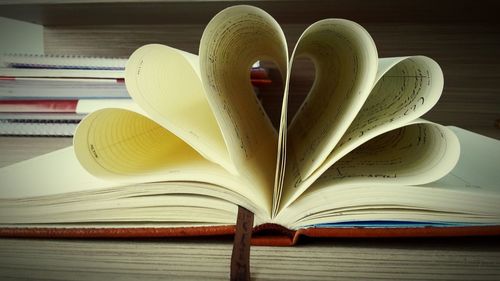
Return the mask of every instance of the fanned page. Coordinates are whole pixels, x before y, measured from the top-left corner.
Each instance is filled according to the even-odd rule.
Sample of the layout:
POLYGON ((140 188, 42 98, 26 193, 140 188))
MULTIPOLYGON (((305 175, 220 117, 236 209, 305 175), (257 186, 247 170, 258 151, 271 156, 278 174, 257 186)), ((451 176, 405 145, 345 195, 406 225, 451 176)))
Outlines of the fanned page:
POLYGON ((262 10, 248 6, 238 6, 222 11, 212 19, 205 29, 200 45, 200 57, 169 47, 155 44, 142 47, 132 54, 126 68, 125 82, 131 97, 142 109, 138 112, 116 109, 106 109, 94 112, 82 121, 75 135, 75 150, 80 163, 94 175, 117 180, 153 182, 161 179, 170 170, 183 170, 205 159, 219 165, 226 170, 229 178, 238 178, 241 183, 230 187, 234 191, 246 197, 269 216, 271 204, 277 151, 277 134, 256 96, 250 81, 250 70, 255 61, 266 59, 274 61, 281 69, 287 69, 287 55, 284 35, 276 21, 262 10))
POLYGON ((260 208, 254 211, 260 214, 268 213, 270 202, 263 192, 255 192, 254 184, 251 179, 232 174, 220 166, 206 159, 184 141, 170 131, 155 122, 144 113, 125 109, 114 109, 110 108, 96 111, 90 114, 80 122, 74 137, 74 148, 77 158, 82 166, 93 175, 110 181, 131 184, 166 181, 202 182, 221 186, 243 196, 260 208))
MULTIPOLYGON (((297 153, 293 148, 293 140, 291 140, 292 146, 288 150, 287 161, 287 172, 284 187, 282 208, 286 207, 297 198, 315 181, 340 160, 356 148, 373 138, 411 123, 432 108, 437 102, 441 94, 443 86, 443 76, 438 64, 429 58, 421 56, 379 59, 379 66, 373 86, 361 108, 344 133, 335 143, 332 149, 324 150, 327 154, 320 166, 308 176, 302 172, 300 168, 301 162, 297 153)), ((403 184, 421 184, 435 180, 445 175, 453 166, 453 162, 442 161, 440 164, 442 168, 439 173, 433 174, 414 168, 413 172, 415 176, 410 180, 405 180, 403 184)), ((447 150, 448 155, 459 155, 459 146, 455 148, 447 150)), ((453 138, 453 134, 446 134, 447 138, 453 138)), ((366 173, 365 177, 373 177, 371 173, 366 173)), ((453 143, 453 140, 449 139, 448 143, 453 143)))
POLYGON ((250 83, 249 69, 255 61, 266 60, 274 62, 281 71, 286 71, 288 67, 287 47, 285 37, 278 23, 268 14, 262 10, 251 6, 240 5, 228 8, 216 15, 209 23, 205 29, 200 44, 200 67, 203 84, 207 98, 223 135, 232 162, 240 168, 239 173, 255 179, 256 188, 264 190, 271 200, 276 167, 277 149, 277 134, 259 101, 254 93, 250 83))
POLYGON ((177 165, 172 168, 165 167, 163 175, 157 177, 155 182, 148 183, 134 182, 134 176, 119 180, 98 178, 92 175, 78 163, 72 146, 0 169, 0 177, 2 181, 0 188, 0 221, 2 227, 113 228, 201 226, 206 225, 234 224, 238 204, 254 212, 259 217, 265 217, 267 213, 244 196, 232 191, 230 187, 241 185, 240 179, 227 177, 227 172, 218 166, 205 160, 191 161, 188 167, 177 165), (29 177, 25 175, 26 171, 30 171, 29 177))
POLYGON ((228 155, 227 149, 216 121, 207 100, 200 77, 198 57, 176 49, 161 45, 154 44, 141 47, 132 54, 127 65, 125 79, 127 90, 134 101, 147 113, 149 117, 184 141, 209 160, 219 164, 227 170, 235 174, 236 169, 228 155))
MULTIPOLYGON (((273 216, 277 213, 279 206, 287 203, 291 197, 297 198, 304 189, 290 190, 290 178, 292 174, 305 177, 315 171, 326 158, 356 115, 366 99, 370 89, 373 85, 376 73, 377 52, 373 40, 362 27, 351 21, 340 19, 327 19, 315 23, 306 29, 299 39, 292 55, 292 68, 294 58, 307 57, 313 62, 316 70, 316 77, 311 89, 302 105, 287 130, 287 121, 286 104, 288 100, 288 78, 285 90, 284 103, 280 127, 283 132, 280 136, 280 154, 285 155, 278 160, 283 162, 278 165, 282 168, 277 189, 279 198, 274 207, 273 216), (289 194, 293 191, 294 195, 289 194)), ((291 71, 289 68, 287 78, 291 71)))
MULTIPOLYGON (((452 129, 420 119, 439 100, 443 87, 443 74, 438 64, 426 56, 417 56, 379 59, 373 39, 360 25, 344 19, 329 19, 318 21, 307 28, 300 37, 289 60, 285 36, 277 22, 260 8, 241 5, 224 9, 210 21, 203 33, 198 56, 163 45, 152 44, 141 47, 131 55, 125 70, 125 84, 134 102, 123 108, 104 108, 92 112, 81 121, 74 135, 74 155, 67 149, 1 169, 0 208, 0 223, 75 223, 126 223, 155 226, 179 226, 234 224, 238 204, 256 213, 256 223, 277 223, 290 228, 301 228, 313 225, 379 220, 497 223, 500 215, 493 207, 498 197, 478 193, 457 191, 438 180, 450 183, 449 173, 459 159, 460 144, 452 129), (275 130, 254 92, 250 78, 250 70, 255 61, 269 61, 275 63, 285 82, 279 132, 275 130), (287 111, 292 67, 295 59, 309 58, 315 66, 315 80, 304 102, 289 124, 287 111), (472 206, 461 208, 460 196, 471 194, 472 206), (67 174, 56 177, 66 165, 67 174), (445 204, 439 205, 441 195, 445 204)), ((469 182, 466 175, 458 170, 451 173, 452 178, 469 182)), ((497 167, 496 162, 490 160, 487 165, 497 167)))
POLYGON ((294 154, 297 162, 299 171, 305 178, 311 175, 323 162, 340 139, 366 100, 374 83, 377 67, 377 53, 375 45, 369 34, 359 25, 351 21, 340 19, 328 19, 314 23, 302 34, 291 58, 304 56, 310 58, 314 64, 316 71, 316 75, 314 83, 304 102, 289 126, 288 137, 289 152, 294 154))
MULTIPOLYGON (((341 170, 346 173, 340 178, 336 168, 329 170, 302 195, 280 214, 279 223, 290 228, 319 227, 349 227, 365 225, 369 227, 444 226, 498 225, 500 221, 500 210, 497 205, 500 201, 499 176, 498 169, 500 162, 500 141, 479 135, 459 128, 442 126, 429 123, 417 123, 389 132, 392 138, 390 142, 398 147, 408 147, 408 142, 438 142, 440 146, 422 154, 417 146, 413 145, 414 153, 405 165, 401 165, 398 155, 392 154, 386 146, 389 135, 384 135, 371 140, 353 151, 354 155, 340 161, 341 170), (392 170, 404 176, 412 177, 411 166, 420 165, 430 170, 443 168, 436 167, 446 154, 442 149, 454 149, 459 144, 461 148, 461 153, 456 166, 441 179, 422 185, 407 185, 391 177, 372 179, 360 177, 348 177, 358 175, 358 168, 363 167, 362 172, 370 172, 381 175, 389 175, 386 170, 392 170), (375 157, 367 161, 366 149, 379 155, 376 160, 386 165, 377 167, 369 165, 374 163, 375 157), (430 163, 426 153, 436 154, 430 163), (348 165, 358 160, 362 160, 356 165, 348 165), (446 135, 453 136, 447 139, 446 135)), ((451 156, 447 161, 455 161, 455 156, 451 156)))
POLYGON ((205 29, 200 45, 200 57, 170 47, 154 44, 142 47, 132 54, 126 68, 125 82, 130 95, 141 110, 104 109, 94 112, 82 121, 75 134, 75 151, 79 161, 91 174, 115 181, 137 182, 152 182, 162 180, 165 174, 185 171, 201 165, 199 181, 220 186, 222 181, 210 176, 209 162, 227 171, 226 178, 235 180, 223 186, 245 197, 259 209, 255 210, 261 217, 269 218, 277 152, 277 134, 256 96, 250 81, 250 69, 257 60, 270 59, 283 69, 287 69, 287 53, 283 32, 273 18, 261 10, 248 6, 238 6, 223 11, 214 17, 205 29))

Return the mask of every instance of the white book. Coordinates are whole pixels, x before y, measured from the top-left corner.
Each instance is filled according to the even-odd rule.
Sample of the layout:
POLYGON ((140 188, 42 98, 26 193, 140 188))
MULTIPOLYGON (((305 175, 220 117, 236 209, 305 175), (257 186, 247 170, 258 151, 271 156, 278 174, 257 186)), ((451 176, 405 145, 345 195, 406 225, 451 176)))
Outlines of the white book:
POLYGON ((124 70, 128 58, 95 57, 76 55, 58 55, 30 54, 13 54, 9 53, 0 55, 0 60, 4 67, 25 68, 38 68, 61 69, 82 69, 105 70, 124 70))
POLYGON ((118 79, 124 77, 124 70, 110 70, 88 69, 52 69, 30 68, 20 68, 4 67, 0 67, 0 76, 7 77, 23 77, 27 78, 32 77, 36 78, 36 77, 40 78, 44 77, 49 78, 111 78, 118 79))
POLYGON ((79 119, 51 120, 28 120, 20 119, 14 120, 0 120, 0 136, 61 136, 72 137, 80 120, 79 119))
POLYGON ((111 78, 49 78, 27 77, 0 77, 0 99, 73 99, 96 98, 130 98, 122 80, 111 78))

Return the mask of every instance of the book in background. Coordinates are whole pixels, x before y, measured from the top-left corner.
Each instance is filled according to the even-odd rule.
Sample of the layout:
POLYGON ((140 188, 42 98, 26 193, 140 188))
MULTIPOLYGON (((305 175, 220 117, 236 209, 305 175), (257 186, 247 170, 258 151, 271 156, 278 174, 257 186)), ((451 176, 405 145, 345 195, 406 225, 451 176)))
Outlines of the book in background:
POLYGON ((61 100, 53 99, 34 99, 0 100, 0 135, 5 136, 49 136, 72 137, 78 123, 89 113, 102 108, 110 107, 130 109, 135 107, 131 99, 112 99, 100 98, 98 99, 61 100))
MULTIPOLYGON (((0 58, 0 135, 49 136, 64 136, 71 137, 79 121, 87 114, 101 108, 109 107, 128 108, 133 107, 132 102, 124 83, 124 71, 128 58, 117 58, 64 55, 14 54, 2 54, 0 58)), ((270 84, 267 71, 257 63, 252 66, 250 73, 251 81, 254 87, 270 84)))
POLYGON ((72 136, 77 125, 88 112, 78 110, 78 104, 84 100, 101 100, 108 105, 116 103, 131 102, 123 82, 123 73, 127 58, 111 58, 76 56, 25 54, 2 54, 0 60, 0 135, 53 136, 72 136))

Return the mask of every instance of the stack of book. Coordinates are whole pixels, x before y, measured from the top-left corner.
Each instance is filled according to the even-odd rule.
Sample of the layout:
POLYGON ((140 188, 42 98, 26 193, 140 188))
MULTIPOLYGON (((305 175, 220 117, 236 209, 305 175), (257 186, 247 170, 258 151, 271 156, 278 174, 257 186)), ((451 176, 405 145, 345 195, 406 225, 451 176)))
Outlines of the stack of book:
POLYGON ((75 128, 78 123, 86 114, 103 106, 111 106, 130 103, 131 101, 124 84, 124 71, 127 59, 73 56, 14 54, 5 54, 0 57, 0 135, 33 135, 56 136, 72 136, 75 128))
MULTIPOLYGON (((124 72, 127 58, 112 58, 58 55, 5 54, 0 56, 0 135, 49 136, 66 136, 71 137, 78 123, 89 113, 99 109, 111 107, 126 108, 133 105, 124 83, 124 72)), ((270 83, 267 70, 255 63, 250 72, 251 82, 256 87, 270 83)))

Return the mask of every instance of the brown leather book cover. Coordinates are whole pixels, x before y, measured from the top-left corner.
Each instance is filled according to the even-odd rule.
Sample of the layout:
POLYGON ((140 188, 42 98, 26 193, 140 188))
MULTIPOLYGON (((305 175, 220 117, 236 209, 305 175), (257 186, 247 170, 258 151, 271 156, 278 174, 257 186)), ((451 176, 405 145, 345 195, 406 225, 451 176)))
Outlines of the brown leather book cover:
MULTIPOLYGON (((252 245, 259 246, 291 246, 297 244, 301 237, 318 238, 407 238, 430 237, 455 237, 478 236, 500 236, 500 226, 453 226, 439 227, 435 226, 429 227, 392 227, 388 228, 362 227, 310 228, 291 230, 275 224, 264 224, 253 228, 252 245)), ((235 225, 226 226, 201 227, 151 228, 49 228, 37 227, 33 228, 17 227, 0 228, 0 237, 20 238, 83 239, 141 239, 150 238, 185 237, 232 236, 235 232, 235 225)))

